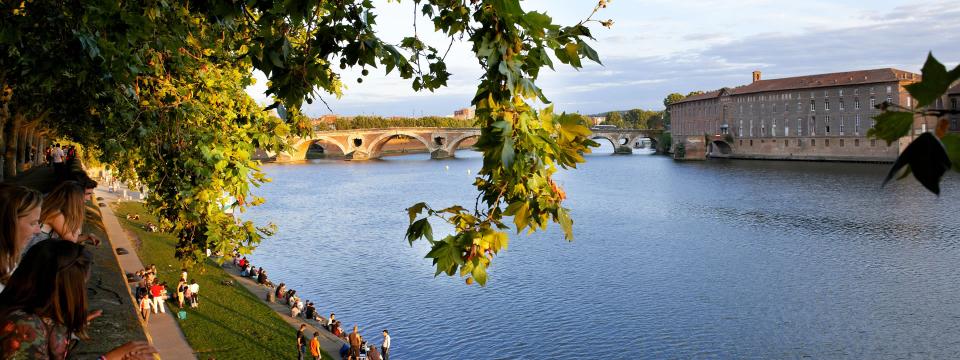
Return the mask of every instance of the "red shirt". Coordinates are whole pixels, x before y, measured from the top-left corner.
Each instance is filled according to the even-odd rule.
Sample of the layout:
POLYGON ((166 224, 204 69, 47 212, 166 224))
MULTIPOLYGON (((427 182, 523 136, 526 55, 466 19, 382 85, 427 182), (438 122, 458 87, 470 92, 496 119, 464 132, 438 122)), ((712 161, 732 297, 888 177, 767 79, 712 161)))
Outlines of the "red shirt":
POLYGON ((150 287, 150 293, 153 297, 157 297, 161 296, 162 292, 162 286, 158 285, 154 285, 150 287))

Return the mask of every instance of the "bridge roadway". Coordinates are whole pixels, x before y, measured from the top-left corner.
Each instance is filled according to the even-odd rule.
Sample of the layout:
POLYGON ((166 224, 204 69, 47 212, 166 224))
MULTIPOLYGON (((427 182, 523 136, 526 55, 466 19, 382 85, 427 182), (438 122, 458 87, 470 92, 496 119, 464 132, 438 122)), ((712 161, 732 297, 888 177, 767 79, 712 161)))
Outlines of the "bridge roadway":
MULTIPOLYGON (((457 149, 463 141, 480 136, 479 128, 428 128, 404 127, 402 128, 368 129, 340 130, 316 132, 309 138, 293 138, 291 151, 276 154, 276 161, 280 162, 301 161, 306 159, 306 154, 311 145, 321 141, 331 146, 337 147, 345 156, 345 160, 364 160, 380 158, 383 154, 383 147, 389 140, 402 136, 414 139, 423 144, 431 155, 432 160, 453 157, 457 149)), ((616 154, 632 154, 632 145, 637 143, 641 138, 650 138, 654 143, 661 130, 607 129, 593 128, 593 139, 605 139, 613 145, 616 154)))

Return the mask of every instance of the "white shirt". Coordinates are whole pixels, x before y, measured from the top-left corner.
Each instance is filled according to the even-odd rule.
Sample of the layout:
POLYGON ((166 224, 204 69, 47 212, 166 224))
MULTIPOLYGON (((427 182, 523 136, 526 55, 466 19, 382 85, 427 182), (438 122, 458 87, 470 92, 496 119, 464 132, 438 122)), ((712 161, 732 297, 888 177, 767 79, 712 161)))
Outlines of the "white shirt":
POLYGON ((194 284, 190 284, 189 287, 190 291, 195 294, 198 293, 199 289, 199 285, 195 283, 194 284))
POLYGON ((390 348, 390 337, 387 333, 385 336, 384 334, 384 340, 382 346, 384 348, 390 348))
POLYGON ((54 148, 51 155, 52 155, 52 161, 55 163, 62 163, 63 161, 64 154, 61 148, 57 147, 55 148, 54 148))

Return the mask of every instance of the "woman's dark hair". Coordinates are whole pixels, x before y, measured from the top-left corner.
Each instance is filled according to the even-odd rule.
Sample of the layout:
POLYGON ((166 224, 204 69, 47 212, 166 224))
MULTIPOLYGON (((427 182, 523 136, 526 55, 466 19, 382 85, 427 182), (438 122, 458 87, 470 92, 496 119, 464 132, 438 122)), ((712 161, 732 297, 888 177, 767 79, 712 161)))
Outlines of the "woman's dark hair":
POLYGON ((87 313, 87 300, 86 283, 92 263, 92 254, 81 245, 66 240, 49 239, 40 242, 30 248, 24 256, 0 296, 0 319, 15 311, 20 310, 30 314, 48 318, 66 327, 69 332, 84 336, 87 313))

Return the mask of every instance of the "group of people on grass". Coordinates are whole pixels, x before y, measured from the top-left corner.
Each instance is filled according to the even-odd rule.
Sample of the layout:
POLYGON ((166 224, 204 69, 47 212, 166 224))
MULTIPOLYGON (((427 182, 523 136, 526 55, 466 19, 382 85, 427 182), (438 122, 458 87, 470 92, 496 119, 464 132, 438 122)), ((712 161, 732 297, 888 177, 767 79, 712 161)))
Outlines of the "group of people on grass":
MULTIPOLYGON (((100 238, 82 231, 86 213, 85 202, 90 199, 97 184, 82 171, 72 172, 63 170, 54 174, 60 183, 46 195, 26 187, 0 184, 0 359, 66 359, 72 347, 79 341, 86 338, 89 324, 103 313, 99 310, 90 311, 87 306, 87 288, 94 257, 83 243, 99 244, 100 238)), ((145 342, 129 342, 106 353, 100 358, 113 359, 152 359, 157 350, 145 342)), ((63 166, 69 169, 70 164, 62 158, 63 166)))
MULTIPOLYGON (((149 318, 149 314, 165 313, 164 301, 170 300, 170 297, 167 283, 157 280, 157 269, 156 265, 152 264, 150 266, 137 272, 136 275, 139 280, 135 289, 135 295, 140 311, 142 317, 146 322, 149 318)), ((194 308, 199 307, 199 291, 200 287, 196 280, 187 281, 187 270, 182 270, 181 275, 176 288, 176 301, 179 309, 183 309, 185 305, 194 308)))
MULTIPOLYGON (((390 337, 387 330, 383 330, 383 342, 380 348, 368 344, 358 332, 358 326, 354 325, 352 333, 347 334, 343 330, 341 321, 336 319, 335 313, 331 312, 328 318, 324 319, 317 310, 315 303, 301 298, 294 289, 288 289, 286 284, 282 282, 275 287, 266 278, 266 272, 262 267, 258 268, 254 267, 247 258, 235 250, 233 254, 233 264, 240 269, 240 276, 256 278, 258 284, 273 288, 267 295, 267 302, 274 302, 287 305, 290 309, 290 315, 295 318, 301 318, 307 321, 316 321, 320 327, 346 342, 340 350, 341 358, 355 360, 365 359, 374 360, 389 360, 390 337)), ((315 359, 320 359, 319 332, 315 332, 309 340, 305 332, 306 324, 301 324, 297 337, 298 358, 302 360, 307 353, 315 359)))
MULTIPOLYGON (((354 324, 353 331, 346 336, 346 342, 339 350, 340 357, 347 360, 358 360, 362 359, 373 360, 389 360, 390 338, 388 330, 383 329, 383 342, 380 348, 373 345, 368 345, 367 341, 359 334, 358 326, 354 324)), ((309 354, 314 360, 321 360, 320 339, 320 331, 314 331, 313 336, 308 339, 306 332, 307 324, 301 324, 297 334, 297 342, 298 360, 303 360, 305 355, 309 354)))

